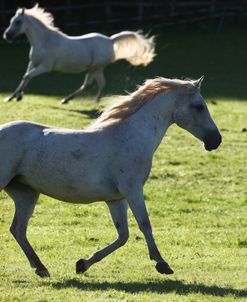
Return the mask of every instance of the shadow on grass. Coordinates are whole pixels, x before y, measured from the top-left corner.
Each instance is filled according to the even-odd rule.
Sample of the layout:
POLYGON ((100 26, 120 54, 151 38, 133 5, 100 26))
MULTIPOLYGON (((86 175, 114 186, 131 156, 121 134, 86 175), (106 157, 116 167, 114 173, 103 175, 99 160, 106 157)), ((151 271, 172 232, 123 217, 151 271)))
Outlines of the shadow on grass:
POLYGON ((98 117, 101 113, 99 109, 88 109, 90 110, 85 109, 87 110, 83 109, 85 110, 74 109, 62 107, 51 106, 47 106, 53 109, 65 111, 70 112, 76 113, 88 116, 90 119, 94 119, 98 117))
POLYGON ((52 284, 53 288, 60 290, 66 288, 75 288, 83 291, 88 290, 94 291, 97 290, 107 290, 111 289, 121 291, 128 293, 150 292, 162 294, 165 294, 173 292, 179 295, 187 295, 193 293, 198 293, 206 295, 215 296, 219 296, 223 297, 227 296, 232 295, 236 297, 247 297, 247 290, 239 290, 231 288, 227 288, 215 286, 208 286, 203 284, 197 283, 188 284, 181 281, 168 280, 162 281, 144 283, 138 282, 126 282, 128 283, 115 282, 109 283, 111 282, 81 282, 77 279, 68 279, 67 281, 54 283, 52 284))

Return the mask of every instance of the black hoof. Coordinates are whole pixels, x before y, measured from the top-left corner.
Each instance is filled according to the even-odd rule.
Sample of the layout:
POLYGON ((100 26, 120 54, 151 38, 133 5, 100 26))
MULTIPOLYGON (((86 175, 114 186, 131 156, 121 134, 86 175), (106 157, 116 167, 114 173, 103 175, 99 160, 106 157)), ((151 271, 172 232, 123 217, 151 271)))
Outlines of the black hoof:
POLYGON ((161 261, 157 263, 156 266, 155 265, 157 271, 162 274, 173 274, 174 272, 170 267, 165 261, 161 261))
POLYGON ((82 273, 84 273, 88 268, 86 266, 86 260, 82 259, 81 259, 77 261, 76 264, 76 272, 77 274, 82 273))
POLYGON ((23 95, 21 94, 16 97, 16 101, 21 101, 23 99, 23 95))
POLYGON ((50 277, 50 275, 47 269, 45 268, 41 268, 43 269, 36 269, 35 273, 42 278, 49 277, 50 277))

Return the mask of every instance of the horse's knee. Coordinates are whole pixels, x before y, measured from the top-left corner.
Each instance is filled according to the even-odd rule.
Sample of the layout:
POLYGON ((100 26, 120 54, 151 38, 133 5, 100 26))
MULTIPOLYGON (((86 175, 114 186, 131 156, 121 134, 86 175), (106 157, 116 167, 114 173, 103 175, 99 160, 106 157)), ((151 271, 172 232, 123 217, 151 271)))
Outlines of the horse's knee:
POLYGON ((24 81, 30 80, 30 74, 29 73, 25 73, 22 79, 24 81))
POLYGON ((10 232, 16 240, 17 236, 18 238, 18 233, 16 227, 12 224, 9 229, 10 232))
POLYGON ((129 236, 129 231, 125 231, 124 233, 120 234, 119 233, 118 242, 120 246, 121 246, 125 245, 128 240, 129 236))
POLYGON ((19 227, 17 227, 16 221, 15 218, 9 229, 10 231, 10 232, 17 241, 22 240, 25 236, 25 232, 21 232, 21 231, 19 227))

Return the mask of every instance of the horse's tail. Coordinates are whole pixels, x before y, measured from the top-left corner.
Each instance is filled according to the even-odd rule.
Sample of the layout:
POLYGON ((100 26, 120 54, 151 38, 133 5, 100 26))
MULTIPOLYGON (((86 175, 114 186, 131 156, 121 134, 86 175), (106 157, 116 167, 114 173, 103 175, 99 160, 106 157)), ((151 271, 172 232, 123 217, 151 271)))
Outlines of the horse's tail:
POLYGON ((155 55, 155 47, 154 36, 149 37, 144 35, 140 31, 136 32, 130 31, 124 31, 113 35, 109 38, 113 41, 114 53, 114 61, 121 59, 126 59, 130 64, 135 65, 142 65, 146 66, 152 61, 155 55))

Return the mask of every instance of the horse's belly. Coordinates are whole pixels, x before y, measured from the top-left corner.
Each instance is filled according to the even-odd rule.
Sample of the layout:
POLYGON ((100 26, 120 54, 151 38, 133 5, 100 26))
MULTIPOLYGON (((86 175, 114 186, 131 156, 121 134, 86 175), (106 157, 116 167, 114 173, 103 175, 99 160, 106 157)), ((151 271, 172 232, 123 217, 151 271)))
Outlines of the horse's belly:
POLYGON ((110 201, 122 199, 124 197, 119 193, 110 193, 102 194, 102 192, 98 194, 95 191, 94 194, 85 194, 85 193, 78 195, 80 194, 70 195, 68 196, 64 194, 61 195, 60 198, 57 198, 57 194, 53 196, 54 195, 48 194, 44 194, 53 198, 58 199, 65 202, 74 203, 81 203, 85 204, 94 202, 99 201, 110 201))
POLYGON ((79 73, 88 70, 90 66, 90 61, 85 59, 75 61, 75 59, 73 58, 69 58, 71 59, 61 62, 56 62, 53 68, 54 71, 62 72, 67 73, 79 73))
POLYGON ((89 203, 102 200, 104 201, 120 199, 123 197, 120 193, 115 186, 105 180, 92 182, 82 181, 80 185, 72 182, 60 181, 61 182, 51 180, 46 183, 45 178, 40 178, 36 180, 34 177, 30 178, 21 176, 18 181, 26 184, 35 190, 41 193, 51 197, 62 201, 74 203, 89 203))
POLYGON ((74 203, 89 203, 97 201, 104 201, 115 200, 123 198, 123 196, 117 191, 98 187, 93 189, 87 188, 81 188, 76 190, 76 188, 72 188, 68 190, 62 190, 58 191, 52 190, 44 190, 42 193, 51 197, 57 199, 67 202, 74 203))

